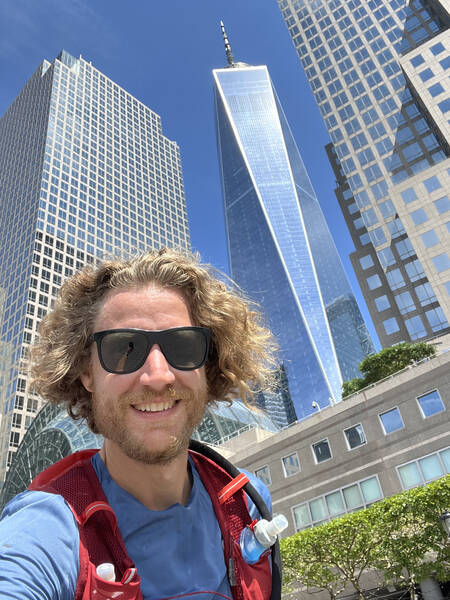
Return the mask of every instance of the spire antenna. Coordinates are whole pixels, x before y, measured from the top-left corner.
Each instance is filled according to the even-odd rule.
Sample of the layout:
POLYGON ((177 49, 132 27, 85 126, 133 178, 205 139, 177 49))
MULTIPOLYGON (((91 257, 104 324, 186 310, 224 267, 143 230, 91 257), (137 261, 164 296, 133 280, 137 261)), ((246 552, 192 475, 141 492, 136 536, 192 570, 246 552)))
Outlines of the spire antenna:
POLYGON ((220 21, 220 24, 224 42, 226 55, 227 57, 228 67, 234 67, 235 65, 234 58, 232 53, 230 44, 226 33, 225 28, 223 21, 220 21))

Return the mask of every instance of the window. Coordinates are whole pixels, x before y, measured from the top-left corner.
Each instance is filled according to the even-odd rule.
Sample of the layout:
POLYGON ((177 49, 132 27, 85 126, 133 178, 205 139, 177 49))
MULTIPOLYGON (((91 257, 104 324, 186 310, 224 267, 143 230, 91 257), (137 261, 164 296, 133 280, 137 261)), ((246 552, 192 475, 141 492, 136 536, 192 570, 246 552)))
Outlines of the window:
POLYGON ((363 270, 365 270, 369 268, 374 265, 374 263, 372 258, 370 255, 366 255, 360 259, 360 263, 363 270))
POLYGON ((268 466, 265 466, 261 468, 256 470, 255 469, 255 474, 266 486, 270 486, 272 482, 271 481, 270 470, 268 466))
POLYGON ((299 472, 300 470, 300 464, 299 459, 297 453, 294 453, 286 457, 283 457, 282 460, 283 468, 285 477, 289 477, 299 472))
POLYGON ((434 390, 416 398, 420 407, 423 417, 427 418, 433 415, 441 412, 445 410, 443 403, 438 390, 434 390))
POLYGON ((443 253, 432 258, 432 261, 435 268, 438 273, 442 272, 450 268, 450 260, 447 254, 448 253, 443 253))
POLYGON ((380 262, 380 263, 384 269, 387 267, 392 265, 396 263, 393 253, 390 247, 387 247, 383 249, 378 251, 377 250, 377 255, 380 262))
POLYGON ((428 80, 434 76, 433 71, 429 68, 428 68, 418 74, 421 79, 423 83, 424 82, 428 80))
POLYGON ((426 189, 428 193, 430 193, 442 187, 437 176, 432 176, 423 182, 426 189))
POLYGON ((405 269, 411 282, 417 281, 425 276, 422 265, 418 259, 412 261, 405 264, 405 269))
POLYGON ((400 241, 395 243, 395 246, 398 253, 401 259, 404 259, 409 257, 415 255, 415 251, 408 237, 400 241))
POLYGON ((380 277, 376 274, 367 278, 367 283, 370 290, 376 289, 377 288, 382 286, 381 282, 380 277))
POLYGON ((386 273, 386 277, 388 281, 389 286, 392 291, 394 291, 406 285, 401 272, 398 268, 390 271, 386 273))
POLYGON ((372 242, 376 247, 381 245, 387 242, 386 236, 382 227, 377 227, 369 232, 369 235, 372 242))
POLYGON ((375 302, 378 312, 380 312, 387 309, 391 306, 389 301, 386 295, 384 295, 377 298, 375 298, 375 302))
POLYGON ((428 91, 432 97, 435 97, 440 94, 444 92, 444 89, 440 83, 438 82, 428 88, 428 91))
POLYGON ((424 63, 424 58, 419 54, 411 59, 410 62, 413 67, 418 67, 419 65, 424 63))
POLYGON ((326 461, 332 458, 331 451, 328 440, 325 439, 312 444, 312 448, 316 463, 321 463, 326 461))
POLYGON ((379 415, 385 435, 389 434, 404 428, 404 426, 399 409, 398 408, 394 408, 379 415))
POLYGON ((427 332, 425 327, 420 316, 418 315, 404 321, 409 334, 412 340, 418 339, 427 335, 427 332))
POLYGON ((429 282, 419 285, 414 288, 421 305, 424 306, 428 305, 436 301, 436 297, 432 288, 429 282))
POLYGON ((433 55, 437 55, 445 50, 445 49, 442 43, 440 42, 430 47, 430 51, 431 51, 433 55))
POLYGON ((407 204, 417 199, 417 195, 414 189, 413 188, 409 188, 401 192, 401 196, 405 204, 407 204))
POLYGON ((434 204, 438 213, 438 214, 442 214, 450 210, 450 201, 448 197, 449 196, 443 196, 443 197, 435 201, 434 200, 434 204))
POLYGON ((443 329, 448 327, 448 323, 446 318, 441 307, 437 307, 426 311, 425 314, 428 322, 433 332, 437 332, 443 329))
POLYGON ((430 230, 420 235, 420 237, 425 248, 429 248, 439 243, 440 241, 435 231, 434 230, 430 230))
POLYGON ((417 226, 427 221, 428 217, 424 209, 420 208, 410 213, 411 218, 414 224, 417 226))
POLYGON ((357 509, 362 509, 379 500, 383 497, 382 491, 377 477, 373 476, 356 483, 303 503, 299 505, 291 508, 295 527, 297 531, 314 526, 318 525, 331 519, 357 509))
POLYGON ((397 467, 397 470, 403 489, 409 489, 436 479, 450 472, 450 447, 397 467))
POLYGON ((399 331, 399 327, 396 318, 393 317, 382 322, 386 333, 388 335, 390 335, 399 331))
POLYGON ((344 430, 344 432, 347 443, 349 449, 353 449, 365 444, 366 444, 366 440, 363 428, 361 424, 359 424, 344 430))
POLYGON ((395 299, 401 314, 407 314, 415 309, 415 305, 410 293, 410 292, 406 291, 395 296, 395 299))

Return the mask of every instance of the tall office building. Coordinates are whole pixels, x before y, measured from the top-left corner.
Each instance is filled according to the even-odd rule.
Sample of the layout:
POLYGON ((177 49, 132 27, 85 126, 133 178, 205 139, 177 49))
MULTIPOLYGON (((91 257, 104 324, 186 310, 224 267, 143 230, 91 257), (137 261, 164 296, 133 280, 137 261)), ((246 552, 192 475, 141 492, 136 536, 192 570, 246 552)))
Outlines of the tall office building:
POLYGON ((403 341, 425 340, 449 331, 450 309, 450 204, 448 193, 450 181, 449 75, 450 68, 449 3, 445 0, 277 0, 332 140, 328 151, 338 182, 337 195, 355 245, 351 259, 381 342, 385 347, 403 341))
POLYGON ((295 416, 289 404, 285 407, 285 419, 289 422, 295 418, 300 419, 314 412, 313 401, 321 408, 341 400, 341 381, 356 376, 359 363, 373 347, 315 194, 270 78, 266 66, 251 66, 235 62, 224 32, 228 63, 227 68, 214 70, 218 147, 221 170, 231 276, 252 298, 261 304, 280 345, 280 361, 286 370, 290 395, 295 411, 295 416))
POLYGON ((1 480, 26 430, 40 407, 40 399, 29 390, 25 369, 21 362, 35 336, 36 326, 51 304, 64 278, 96 257, 119 251, 130 252, 163 245, 190 246, 179 150, 177 144, 163 135, 159 116, 95 68, 91 63, 62 51, 52 63, 44 60, 0 120, 0 284, 4 297, 1 319, 0 356, 2 360, 0 371, 2 413, 0 470, 1 480))

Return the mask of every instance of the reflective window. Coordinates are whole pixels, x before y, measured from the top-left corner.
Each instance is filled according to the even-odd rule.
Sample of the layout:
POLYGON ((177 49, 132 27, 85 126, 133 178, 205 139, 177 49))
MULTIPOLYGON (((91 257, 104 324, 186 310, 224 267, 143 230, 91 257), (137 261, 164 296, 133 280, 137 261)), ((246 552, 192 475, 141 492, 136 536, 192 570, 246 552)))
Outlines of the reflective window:
POLYGON ((387 242, 386 236, 382 227, 377 227, 369 232, 369 235, 371 240, 374 245, 375 246, 379 246, 387 242))
POLYGON ((426 189, 428 193, 430 193, 442 187, 437 176, 432 176, 423 182, 426 189))
POLYGON ((424 63, 424 57, 423 59, 422 55, 418 54, 417 56, 413 57, 410 61, 411 65, 414 67, 418 67, 419 65, 424 63))
POLYGON ((405 319, 405 325, 412 340, 418 339, 427 335, 426 329, 420 316, 417 315, 409 319, 405 319))
POLYGON ((372 258, 370 255, 366 255, 360 259, 360 263, 363 270, 367 269, 374 265, 374 263, 372 258))
POLYGON ((450 261, 449 257, 447 253, 443 253, 432 258, 432 261, 435 268, 438 273, 442 272, 450 268, 450 261))
POLYGON ((418 259, 412 261, 405 264, 405 269, 411 282, 413 282, 424 277, 425 276, 422 265, 418 259))
POLYGON ((300 470, 300 464, 298 456, 296 452, 286 457, 283 457, 282 460, 283 468, 285 477, 289 477, 299 472, 300 470))
POLYGON ((418 74, 422 81, 423 82, 427 81, 428 80, 434 76, 434 74, 430 67, 419 73, 418 74))
POLYGON ((355 510, 364 508, 384 497, 377 477, 373 476, 356 483, 303 503, 297 506, 292 507, 293 518, 295 527, 297 531, 314 526, 318 525, 336 517, 355 510))
POLYGON ((403 489, 409 489, 436 479, 450 472, 450 448, 446 448, 442 450, 419 459, 397 467, 397 469, 403 489))
POLYGON ((436 301, 436 296, 429 282, 419 285, 414 288, 416 294, 422 306, 425 306, 432 303, 436 301))
POLYGON ((367 283, 370 290, 376 289, 382 285, 380 278, 377 274, 376 274, 367 278, 367 283))
POLYGON ((312 448, 316 463, 324 462, 332 458, 331 451, 328 440, 325 439, 312 444, 312 448))
POLYGON ((443 311, 441 307, 436 307, 425 312, 425 315, 430 326, 433 332, 437 332, 448 327, 448 323, 443 311))
POLYGON ((442 113, 446 113, 446 112, 450 111, 450 99, 446 99, 441 102, 438 103, 438 106, 442 113))
POLYGON ((430 51, 431 51, 433 55, 437 55, 445 50, 445 49, 442 43, 440 42, 430 47, 430 51))
POLYGON ((255 474, 266 486, 270 486, 272 482, 271 481, 270 470, 268 466, 265 466, 261 468, 256 470, 255 469, 255 474))
POLYGON ((424 244, 425 248, 429 248, 439 243, 440 241, 435 231, 434 230, 430 230, 420 235, 423 244, 424 244))
POLYGON ((344 430, 344 432, 349 449, 353 449, 365 444, 367 440, 366 440, 364 431, 362 426, 363 425, 359 424, 344 430))
POLYGON ((388 335, 395 333, 400 329, 397 321, 395 317, 393 317, 382 322, 386 333, 388 335))
POLYGON ((401 314, 407 314, 415 309, 415 305, 411 295, 409 291, 406 291, 395 296, 395 299, 401 314))
POLYGON ((417 199, 417 195, 414 189, 413 188, 409 188, 401 192, 401 196, 406 205, 407 204, 417 199))
POLYGON ((383 430, 386 435, 404 428, 404 426, 400 412, 398 408, 394 408, 379 415, 383 430))
POLYGON ((378 312, 380 312, 389 308, 390 308, 390 303, 386 295, 384 295, 377 298, 375 298, 375 302, 378 312))
POLYGON ((436 209, 439 214, 442 214, 450 210, 450 201, 448 197, 449 196, 443 196, 443 197, 433 202, 436 209))
POLYGON ((390 271, 386 273, 386 277, 388 281, 389 286, 392 291, 394 291, 406 285, 401 272, 398 268, 390 271))
POLYGON ((381 264, 383 268, 393 265, 396 261, 392 251, 390 247, 387 247, 383 249, 378 251, 377 250, 377 255, 381 264))
POLYGON ((410 238, 406 238, 394 244, 401 259, 403 259, 415 255, 415 251, 409 239, 410 238))
POLYGON ((444 91, 444 89, 442 85, 438 82, 428 88, 428 91, 432 97, 435 97, 441 93, 445 92, 444 91))
POLYGON ((423 395, 418 397, 417 400, 424 418, 427 418, 433 415, 441 412, 445 410, 444 405, 440 396, 438 390, 434 390, 423 395))
POLYGON ((410 213, 411 218, 413 222, 416 226, 421 224, 427 221, 428 217, 424 209, 420 208, 410 213))

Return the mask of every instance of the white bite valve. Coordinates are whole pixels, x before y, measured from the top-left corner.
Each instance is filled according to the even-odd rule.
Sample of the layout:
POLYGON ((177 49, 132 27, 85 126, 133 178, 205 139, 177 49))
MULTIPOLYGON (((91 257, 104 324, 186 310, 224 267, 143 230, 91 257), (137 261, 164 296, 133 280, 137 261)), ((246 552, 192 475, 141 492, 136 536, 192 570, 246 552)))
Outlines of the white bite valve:
POLYGON ((99 565, 98 565, 96 569, 96 572, 99 577, 106 581, 110 581, 114 582, 115 580, 115 574, 114 565, 110 563, 103 563, 99 565))
POLYGON ((288 522, 285 516, 281 514, 277 514, 270 522, 264 519, 259 520, 255 525, 253 531, 258 542, 264 547, 268 548, 274 544, 278 535, 288 527, 288 522))

